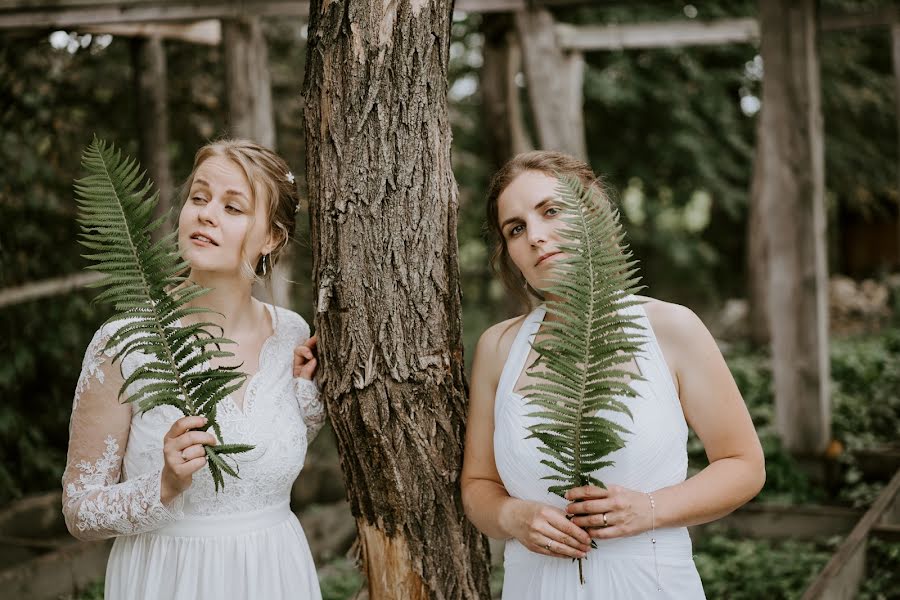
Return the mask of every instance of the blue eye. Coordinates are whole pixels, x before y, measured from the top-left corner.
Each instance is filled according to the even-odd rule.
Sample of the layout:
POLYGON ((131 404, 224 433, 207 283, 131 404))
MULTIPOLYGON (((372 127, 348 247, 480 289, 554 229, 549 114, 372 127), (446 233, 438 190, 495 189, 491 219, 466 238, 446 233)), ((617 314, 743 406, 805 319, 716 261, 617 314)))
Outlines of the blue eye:
POLYGON ((555 216, 560 213, 560 209, 556 207, 550 207, 546 210, 545 215, 548 216, 555 216))
POLYGON ((517 235, 523 230, 524 230, 524 226, 520 224, 513 227, 509 230, 509 234, 511 237, 517 235))

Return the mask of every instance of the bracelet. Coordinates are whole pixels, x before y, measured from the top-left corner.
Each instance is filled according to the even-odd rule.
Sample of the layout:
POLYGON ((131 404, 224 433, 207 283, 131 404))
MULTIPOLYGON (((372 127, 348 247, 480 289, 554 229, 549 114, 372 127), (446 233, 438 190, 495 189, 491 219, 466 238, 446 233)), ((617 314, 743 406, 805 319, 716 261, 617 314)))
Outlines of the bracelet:
POLYGON ((662 591, 660 583, 659 569, 658 564, 657 557, 655 533, 655 501, 651 492, 646 493, 649 499, 651 511, 651 541, 653 552, 654 564, 656 576, 657 591, 662 591))

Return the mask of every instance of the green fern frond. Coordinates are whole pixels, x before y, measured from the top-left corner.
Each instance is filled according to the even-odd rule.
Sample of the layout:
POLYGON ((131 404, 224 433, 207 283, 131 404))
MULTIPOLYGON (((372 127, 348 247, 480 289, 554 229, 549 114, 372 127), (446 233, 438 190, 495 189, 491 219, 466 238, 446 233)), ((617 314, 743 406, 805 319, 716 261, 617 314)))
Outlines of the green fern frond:
POLYGON ((547 314, 555 317, 542 325, 542 337, 533 344, 539 358, 527 370, 534 382, 523 390, 530 405, 537 409, 529 415, 540 420, 528 429, 540 442, 539 450, 549 458, 541 461, 559 474, 546 478, 559 483, 548 486, 550 492, 563 496, 567 490, 592 483, 603 486, 591 473, 612 463, 604 458, 624 446, 625 428, 601 415, 599 411, 615 411, 631 416, 626 400, 637 395, 628 382, 641 377, 623 368, 640 350, 642 328, 634 316, 623 313, 624 309, 639 303, 631 297, 638 291, 636 263, 626 249, 623 232, 613 207, 574 177, 560 176, 557 190, 559 197, 561 250, 564 256, 555 262, 546 293, 551 300, 546 301, 547 314))
MULTIPOLYGON (((242 386, 247 375, 233 368, 206 369, 213 359, 232 357, 222 346, 233 342, 210 332, 218 327, 210 322, 182 325, 184 317, 212 311, 186 305, 209 291, 187 280, 184 275, 188 265, 182 259, 175 244, 176 234, 172 233, 154 242, 151 236, 168 218, 151 219, 159 197, 135 160, 123 156, 109 144, 95 138, 81 158, 87 176, 75 182, 76 201, 79 211, 80 243, 91 252, 83 256, 92 263, 87 268, 105 275, 91 286, 104 289, 94 300, 113 303, 116 312, 107 322, 117 325, 105 348, 117 348, 113 361, 119 361, 131 352, 142 352, 153 359, 137 368, 124 382, 118 394, 121 399, 130 385, 139 384, 137 391, 125 399, 137 403, 142 413, 163 405, 175 406, 186 416, 207 416, 206 430, 212 428, 221 442, 221 430, 214 417, 217 404, 242 386)), ((249 451, 253 446, 220 444, 206 447, 208 463, 217 491, 224 486, 223 473, 238 477, 237 464, 229 464, 222 456, 249 451)))
MULTIPOLYGON (((638 290, 636 262, 627 251, 617 212, 576 177, 559 176, 560 246, 563 256, 555 261, 547 289, 546 314, 555 317, 542 324, 543 335, 532 344, 539 357, 526 371, 534 382, 523 389, 529 405, 536 409, 529 416, 539 420, 529 427, 530 437, 539 440, 538 451, 546 457, 539 462, 556 472, 543 478, 550 481, 549 492, 563 496, 568 489, 587 485, 606 486, 593 475, 599 469, 615 464, 606 457, 624 446, 627 429, 602 415, 600 411, 615 411, 633 418, 625 400, 637 396, 629 382, 641 376, 621 368, 633 359, 640 350, 642 328, 634 316, 622 312, 638 302, 631 298, 638 290)), ((579 580, 584 585, 582 562, 578 559, 579 580)))

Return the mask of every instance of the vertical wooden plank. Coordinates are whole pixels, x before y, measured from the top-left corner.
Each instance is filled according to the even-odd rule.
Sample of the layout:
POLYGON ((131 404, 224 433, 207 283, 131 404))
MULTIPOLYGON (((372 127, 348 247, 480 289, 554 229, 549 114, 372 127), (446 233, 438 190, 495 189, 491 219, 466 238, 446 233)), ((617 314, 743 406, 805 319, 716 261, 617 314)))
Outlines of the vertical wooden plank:
MULTIPOLYGON (((247 138, 271 149, 276 149, 276 137, 266 42, 260 19, 255 17, 222 21, 222 35, 225 63, 229 134, 235 137, 247 138)), ((281 257, 276 266, 266 289, 254 288, 254 297, 273 302, 277 305, 290 307, 292 302, 291 287, 292 255, 289 249, 281 257)))
MULTIPOLYGON (((167 72, 164 43, 158 35, 144 38, 134 38, 131 42, 138 126, 139 130, 139 161, 159 190, 159 199, 154 216, 158 218, 170 211, 177 203, 168 152, 169 138, 168 131, 169 125, 167 103, 167 72)), ((157 230, 157 238, 171 231, 177 221, 177 213, 173 212, 165 226, 157 230)))
POLYGON ((229 19, 222 23, 222 35, 225 64, 229 130, 232 136, 245 137, 269 148, 275 147, 275 131, 272 107, 271 85, 268 64, 266 43, 259 18, 253 17, 241 19, 229 19))
POLYGON ((763 117, 761 113, 757 118, 756 141, 752 179, 749 197, 747 229, 747 279, 749 318, 749 335, 754 344, 765 345, 770 343, 770 326, 768 308, 769 285, 768 280, 768 247, 766 225, 766 214, 763 204, 762 189, 767 177, 764 171, 764 157, 772 151, 765 146, 772 143, 772 136, 765 136, 762 130, 763 117))
MULTIPOLYGON (((895 101, 896 111, 895 118, 897 123, 898 139, 898 189, 900 189, 900 21, 895 13, 895 21, 891 28, 892 52, 892 60, 895 79, 895 101)), ((898 210, 898 232, 900 232, 900 210, 898 210)), ((900 256, 900 248, 898 248, 898 256, 900 256)), ((897 239, 900 240, 900 234, 897 239)))
POLYGON ((813 0, 760 0, 761 52, 764 64, 761 137, 765 145, 761 167, 766 176, 760 183, 761 206, 766 222, 768 257, 769 308, 771 331, 777 429, 786 448, 798 455, 820 456, 830 440, 830 421, 826 247, 825 242, 824 157, 817 36, 817 2, 813 0))
POLYGON ((485 134, 488 140, 489 152, 493 170, 498 169, 514 155, 535 148, 524 125, 518 89, 515 79, 521 68, 521 52, 514 28, 514 20, 510 14, 487 14, 482 17, 481 31, 484 37, 483 63, 479 73, 484 118, 486 123, 485 134))
POLYGON ((563 51, 557 41, 554 19, 551 13, 544 8, 516 12, 515 20, 523 55, 529 98, 536 125, 539 142, 542 149, 563 151, 583 159, 587 159, 587 152, 583 118, 583 78, 584 60, 580 53, 563 51))

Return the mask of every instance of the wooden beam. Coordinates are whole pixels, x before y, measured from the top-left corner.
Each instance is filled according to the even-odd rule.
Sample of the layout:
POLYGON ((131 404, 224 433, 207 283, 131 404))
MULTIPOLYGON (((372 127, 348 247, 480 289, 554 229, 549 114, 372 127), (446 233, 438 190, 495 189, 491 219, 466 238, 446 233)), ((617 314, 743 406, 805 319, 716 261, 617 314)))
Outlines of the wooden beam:
MULTIPOLYGON (((166 1, 134 0, 0 0, 0 28, 63 28, 105 23, 126 23, 235 18, 255 16, 308 17, 309 0, 251 0, 233 1, 170 0, 166 1)), ((457 11, 482 13, 499 12, 513 12, 532 7, 548 7, 596 4, 596 0, 484 0, 457 0, 455 7, 457 11)))
POLYGON ((198 44, 216 46, 221 42, 221 30, 220 21, 216 19, 208 19, 191 23, 130 23, 112 24, 79 28, 79 33, 89 33, 97 35, 105 34, 123 37, 150 38, 158 38, 162 40, 175 40, 198 44))
POLYGON ((17 287, 0 290, 0 308, 11 305, 46 297, 64 294, 73 290, 84 287, 100 279, 102 275, 92 272, 86 272, 67 276, 28 283, 17 287))
POLYGON ((865 574, 865 558, 868 539, 872 534, 889 536, 893 534, 897 520, 898 493, 900 493, 900 471, 898 471, 873 504, 843 542, 804 594, 801 600, 850 600, 855 597, 860 583, 865 574))
MULTIPOLYGON (((559 24, 556 29, 559 46, 568 50, 591 51, 654 48, 663 48, 757 42, 759 38, 759 24, 754 17, 705 21, 683 20, 607 25, 577 25, 559 24)), ((842 31, 873 27, 890 27, 895 21, 895 12, 892 8, 860 14, 834 14, 821 17, 821 31, 842 31)))
POLYGON ((854 528, 864 514, 861 510, 838 507, 814 505, 787 505, 760 503, 753 502, 745 505, 719 520, 690 528, 692 538, 696 535, 703 536, 709 532, 725 529, 739 536, 754 539, 772 539, 814 540, 834 536, 845 536, 854 528))
POLYGON ((617 50, 633 48, 654 48, 751 42, 759 38, 759 28, 757 20, 753 18, 723 19, 715 21, 673 21, 619 25, 586 25, 582 26, 558 25, 556 31, 560 46, 566 49, 583 51, 598 50, 617 50))

